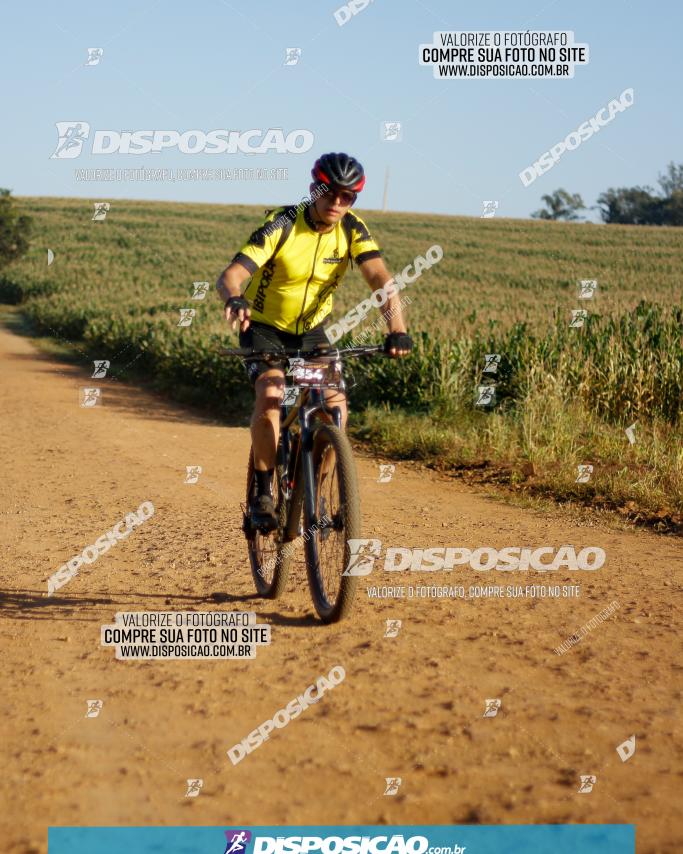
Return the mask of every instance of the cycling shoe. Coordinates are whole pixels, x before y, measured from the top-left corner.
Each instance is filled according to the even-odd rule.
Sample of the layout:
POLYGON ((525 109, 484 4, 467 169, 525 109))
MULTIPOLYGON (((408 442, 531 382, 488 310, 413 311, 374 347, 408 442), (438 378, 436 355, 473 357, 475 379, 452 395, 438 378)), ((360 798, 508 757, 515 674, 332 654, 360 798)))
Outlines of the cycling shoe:
POLYGON ((264 532, 270 532, 274 530, 278 527, 278 522, 272 497, 268 495, 260 495, 253 499, 249 508, 249 517, 252 528, 264 532))

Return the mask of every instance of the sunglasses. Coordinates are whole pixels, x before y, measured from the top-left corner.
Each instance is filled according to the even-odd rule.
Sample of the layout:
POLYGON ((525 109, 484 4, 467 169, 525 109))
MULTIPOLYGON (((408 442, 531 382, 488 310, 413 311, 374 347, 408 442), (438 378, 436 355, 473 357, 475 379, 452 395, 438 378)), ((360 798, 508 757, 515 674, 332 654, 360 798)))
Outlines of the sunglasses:
POLYGON ((357 193, 347 190, 337 189, 325 184, 321 184, 321 189, 325 187, 325 195, 330 194, 328 197, 333 201, 338 199, 343 206, 350 206, 357 200, 357 193))

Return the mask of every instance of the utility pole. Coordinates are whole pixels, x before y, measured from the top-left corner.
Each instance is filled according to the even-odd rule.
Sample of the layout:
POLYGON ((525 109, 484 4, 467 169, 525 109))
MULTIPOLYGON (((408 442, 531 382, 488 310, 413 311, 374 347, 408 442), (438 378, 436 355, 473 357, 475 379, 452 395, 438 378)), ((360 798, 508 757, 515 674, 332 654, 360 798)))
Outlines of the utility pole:
POLYGON ((383 213, 387 211, 388 188, 389 182, 389 167, 386 167, 385 176, 384 188, 383 203, 383 209, 382 207, 383 213))

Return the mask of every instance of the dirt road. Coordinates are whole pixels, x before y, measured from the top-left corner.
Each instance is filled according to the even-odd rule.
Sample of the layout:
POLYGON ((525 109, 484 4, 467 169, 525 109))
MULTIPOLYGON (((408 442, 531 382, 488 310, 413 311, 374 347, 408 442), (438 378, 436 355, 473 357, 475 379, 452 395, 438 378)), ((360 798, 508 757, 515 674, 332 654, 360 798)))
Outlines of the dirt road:
POLYGON ((79 407, 79 387, 94 385, 87 371, 40 354, 28 339, 0 332, 0 410, 2 414, 2 660, 6 758, 0 780, 6 852, 45 852, 48 825, 175 825, 503 823, 636 823, 639 853, 683 851, 679 814, 683 749, 675 728, 681 696, 680 598, 676 599, 675 573, 681 569, 681 541, 645 532, 623 534, 599 525, 578 527, 560 514, 507 508, 463 487, 399 464, 390 483, 378 483, 376 461, 359 460, 366 536, 397 546, 601 546, 608 556, 599 572, 554 572, 555 584, 580 584, 579 598, 370 599, 368 589, 389 584, 526 584, 546 580, 535 573, 480 574, 468 568, 429 574, 376 572, 362 579, 352 618, 328 628, 314 618, 300 553, 286 595, 276 602, 254 598, 238 513, 249 443, 247 429, 230 428, 112 379, 99 381, 104 403, 92 409, 79 407), (251 661, 116 661, 113 649, 100 647, 100 628, 122 610, 250 610, 272 627, 272 642, 251 661), (346 680, 235 766, 225 752, 337 664, 346 670, 346 680), (157 508, 154 516, 48 598, 47 578, 147 499, 157 508), (618 609, 564 655, 552 650, 615 600, 618 609), (636 754, 622 762, 615 748, 635 734, 636 754), (199 797, 185 797, 188 777, 204 779, 199 797), (184 484, 187 465, 203 466, 197 484, 184 484), (397 637, 384 639, 387 618, 403 621, 397 637), (495 717, 483 717, 486 698, 503 701, 495 717), (87 699, 104 701, 98 717, 85 717, 87 699), (596 775, 592 792, 579 793, 580 775, 596 775), (385 795, 386 778, 401 777, 397 795, 385 795))

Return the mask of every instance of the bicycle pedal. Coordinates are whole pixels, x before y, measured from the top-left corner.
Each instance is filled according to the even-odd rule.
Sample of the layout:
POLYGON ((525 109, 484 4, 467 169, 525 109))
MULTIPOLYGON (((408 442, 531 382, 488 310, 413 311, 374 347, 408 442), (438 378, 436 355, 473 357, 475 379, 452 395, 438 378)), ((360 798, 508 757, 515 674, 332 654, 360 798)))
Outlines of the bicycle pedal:
POLYGON ((277 532, 277 526, 273 526, 264 524, 257 527, 256 530, 257 532, 266 537, 277 532))
POLYGON ((248 513, 243 513, 242 530, 245 536, 249 540, 253 540, 255 533, 251 525, 248 513))

